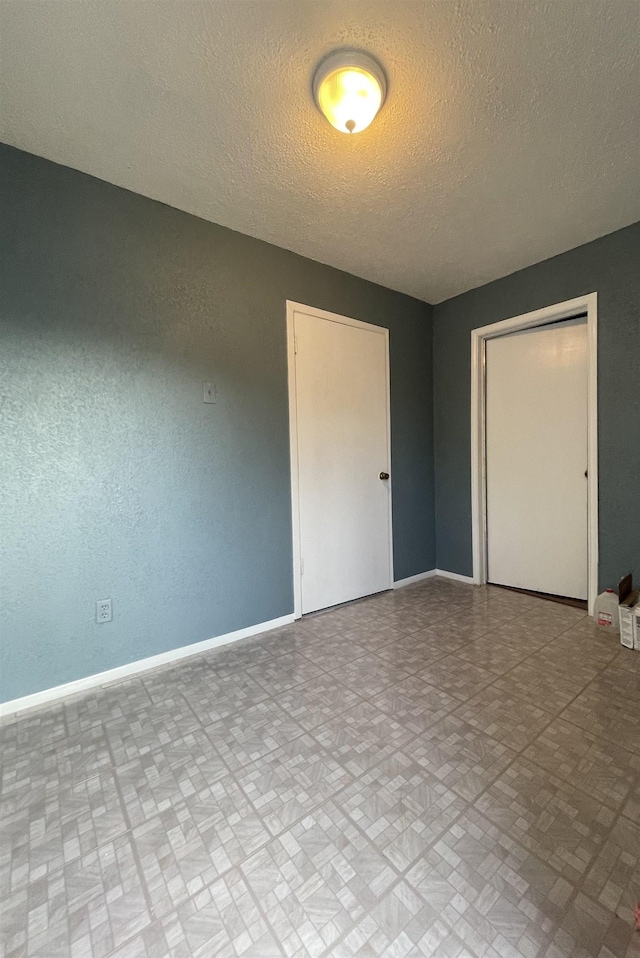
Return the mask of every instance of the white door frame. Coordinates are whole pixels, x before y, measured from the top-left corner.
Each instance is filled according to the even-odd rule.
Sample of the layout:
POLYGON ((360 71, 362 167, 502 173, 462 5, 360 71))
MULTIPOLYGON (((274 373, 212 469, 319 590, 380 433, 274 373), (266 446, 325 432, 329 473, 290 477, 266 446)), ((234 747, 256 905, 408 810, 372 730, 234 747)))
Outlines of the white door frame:
POLYGON ((587 491, 588 503, 588 607, 591 614, 598 591, 598 431, 597 404, 597 293, 593 292, 580 297, 472 330, 471 335, 471 458, 472 504, 473 582, 479 585, 487 583, 486 455, 486 433, 485 410, 486 386, 486 343, 488 339, 586 314, 588 331, 588 481, 587 491))
POLYGON ((393 566, 392 506, 391 433, 389 356, 389 329, 292 301, 286 300, 289 418, 293 554, 294 619, 302 618, 302 601, 299 478, 298 447, 298 433, 296 391, 295 335, 294 316, 296 312, 302 312, 321 319, 353 327, 366 329, 384 335, 386 367, 386 421, 388 470, 391 476, 387 484, 389 492, 389 522, 388 535, 390 580, 388 588, 392 588, 394 579, 393 566))

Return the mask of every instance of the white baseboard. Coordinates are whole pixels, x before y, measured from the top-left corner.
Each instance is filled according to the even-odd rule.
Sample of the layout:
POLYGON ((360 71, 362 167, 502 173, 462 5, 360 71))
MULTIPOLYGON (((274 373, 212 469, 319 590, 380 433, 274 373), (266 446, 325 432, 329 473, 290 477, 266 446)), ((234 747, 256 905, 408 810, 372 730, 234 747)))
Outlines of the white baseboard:
POLYGON ((138 660, 128 664, 95 674, 0 704, 0 717, 11 716, 62 699, 79 692, 113 684, 121 680, 166 664, 173 663, 200 653, 284 626, 293 622, 294 618, 293 613, 275 619, 153 656, 138 660))
POLYGON ((474 579, 472 576, 468 576, 457 573, 439 569, 436 569, 433 574, 439 577, 445 578, 473 585, 476 584, 474 579))
POLYGON ((476 584, 472 576, 468 576, 457 573, 439 569, 434 569, 411 576, 394 582, 392 588, 397 589, 424 580, 434 577, 439 577, 470 584, 476 584))
POLYGON ((394 582, 392 588, 396 589, 436 576, 437 572, 435 569, 432 569, 394 582))

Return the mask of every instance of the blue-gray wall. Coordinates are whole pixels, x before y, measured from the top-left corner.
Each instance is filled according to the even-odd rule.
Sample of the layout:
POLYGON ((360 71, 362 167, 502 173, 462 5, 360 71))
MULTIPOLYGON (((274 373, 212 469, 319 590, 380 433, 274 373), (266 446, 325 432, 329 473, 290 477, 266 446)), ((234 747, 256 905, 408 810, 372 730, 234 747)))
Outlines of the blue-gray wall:
POLYGON ((599 507, 600 587, 615 586, 622 575, 632 569, 640 581, 640 224, 634 225, 447 301, 434 308, 434 396, 437 568, 472 575, 470 433, 470 330, 584 294, 598 292, 599 507))
POLYGON ((396 579, 434 568, 431 308, 425 304, 8 147, 0 147, 0 367, 1 699, 6 700, 292 612, 292 589, 285 299, 292 299, 390 328, 394 549, 396 579), (96 598, 113 597, 114 622, 98 626, 94 620, 96 598), (213 379, 218 386, 218 404, 203 405, 202 383, 213 379))

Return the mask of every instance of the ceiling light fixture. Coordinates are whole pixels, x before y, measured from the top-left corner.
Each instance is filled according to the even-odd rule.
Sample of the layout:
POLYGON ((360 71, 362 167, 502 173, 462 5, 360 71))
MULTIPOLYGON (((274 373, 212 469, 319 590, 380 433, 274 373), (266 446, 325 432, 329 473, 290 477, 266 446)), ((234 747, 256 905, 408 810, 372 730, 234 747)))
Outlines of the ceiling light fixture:
POLYGON ((366 53, 352 50, 338 50, 326 57, 317 67, 313 81, 313 91, 315 102, 332 126, 343 133, 357 133, 369 126, 384 102, 386 94, 386 78, 380 65, 366 53))

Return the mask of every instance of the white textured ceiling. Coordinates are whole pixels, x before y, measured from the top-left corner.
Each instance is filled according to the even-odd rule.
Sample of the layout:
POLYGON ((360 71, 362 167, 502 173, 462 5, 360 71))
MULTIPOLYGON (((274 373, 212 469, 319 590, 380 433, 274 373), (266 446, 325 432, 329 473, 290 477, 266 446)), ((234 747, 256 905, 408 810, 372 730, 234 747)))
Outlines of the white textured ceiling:
POLYGON ((437 0, 433 2, 325 2, 321 0, 206 2, 3 0, 0 6, 0 140, 201 216, 434 303, 640 219, 638 67, 639 0, 437 0), (388 101, 370 129, 352 137, 337 132, 316 112, 309 92, 314 65, 331 50, 343 45, 366 49, 381 61, 390 81, 388 101))

